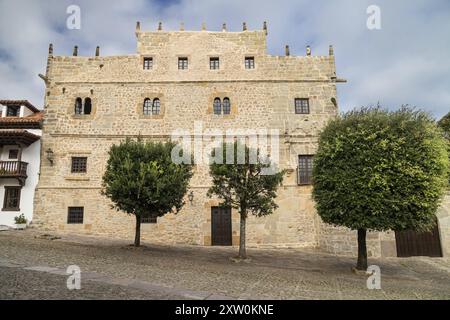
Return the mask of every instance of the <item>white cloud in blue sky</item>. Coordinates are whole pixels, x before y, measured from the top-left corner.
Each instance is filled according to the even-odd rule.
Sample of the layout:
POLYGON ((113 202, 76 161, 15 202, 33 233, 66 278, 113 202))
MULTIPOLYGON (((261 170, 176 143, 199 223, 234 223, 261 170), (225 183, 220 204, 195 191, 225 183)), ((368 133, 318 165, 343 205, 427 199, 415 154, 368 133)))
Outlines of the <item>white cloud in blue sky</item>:
POLYGON ((79 55, 93 55, 97 45, 101 46, 101 55, 110 55, 136 53, 136 43, 134 34, 135 22, 139 20, 144 30, 155 30, 159 21, 163 22, 164 29, 178 30, 180 21, 184 21, 186 29, 199 30, 203 21, 209 30, 219 30, 225 21, 229 30, 241 30, 242 22, 246 21, 249 29, 261 29, 263 21, 267 19, 269 27, 268 54, 284 55, 284 46, 289 43, 292 55, 305 55, 305 45, 311 45, 313 54, 327 54, 328 44, 334 44, 338 76, 347 79, 348 83, 337 86, 341 110, 348 110, 359 106, 379 103, 393 109, 403 104, 415 105, 439 117, 450 111, 450 0, 399 0, 395 1, 383 0, 315 0, 262 1, 258 0, 214 0, 210 1, 190 0, 169 1, 123 0, 112 1, 64 0, 0 0, 0 98, 28 99, 37 106, 42 107, 44 92, 44 83, 36 75, 45 71, 48 43, 54 43, 56 55, 70 55, 75 44, 79 46, 79 55), (381 8, 382 30, 369 31, 366 26, 366 8, 374 3, 381 8), (66 9, 71 3, 81 6, 82 30, 69 30, 65 27, 67 18, 66 9))

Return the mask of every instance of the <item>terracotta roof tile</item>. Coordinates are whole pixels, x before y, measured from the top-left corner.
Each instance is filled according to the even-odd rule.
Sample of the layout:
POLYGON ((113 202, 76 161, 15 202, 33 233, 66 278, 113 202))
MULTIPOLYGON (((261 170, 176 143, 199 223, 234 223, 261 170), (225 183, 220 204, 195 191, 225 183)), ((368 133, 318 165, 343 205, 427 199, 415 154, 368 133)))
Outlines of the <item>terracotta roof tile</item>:
POLYGON ((0 100, 0 104, 5 105, 24 105, 26 106, 35 113, 36 113, 41 111, 34 106, 27 100, 0 100))

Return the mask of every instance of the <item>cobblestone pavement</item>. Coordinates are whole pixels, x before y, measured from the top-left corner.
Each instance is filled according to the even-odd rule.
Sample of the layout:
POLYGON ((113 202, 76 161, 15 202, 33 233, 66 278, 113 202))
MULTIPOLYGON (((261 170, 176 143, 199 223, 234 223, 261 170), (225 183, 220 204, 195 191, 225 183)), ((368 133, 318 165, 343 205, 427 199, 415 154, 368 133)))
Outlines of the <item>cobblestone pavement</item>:
POLYGON ((174 246, 145 243, 141 248, 130 247, 127 241, 88 237, 61 235, 61 239, 51 240, 35 238, 45 233, 34 229, 23 231, 0 231, 0 299, 450 299, 450 260, 443 258, 401 258, 369 259, 369 263, 381 267, 381 290, 368 290, 366 284, 367 276, 353 274, 350 270, 355 263, 355 258, 335 256, 305 249, 249 249, 250 262, 235 263, 229 259, 237 254, 237 248, 224 247, 174 246), (68 290, 66 286, 66 267, 77 264, 81 269, 81 290, 68 290))

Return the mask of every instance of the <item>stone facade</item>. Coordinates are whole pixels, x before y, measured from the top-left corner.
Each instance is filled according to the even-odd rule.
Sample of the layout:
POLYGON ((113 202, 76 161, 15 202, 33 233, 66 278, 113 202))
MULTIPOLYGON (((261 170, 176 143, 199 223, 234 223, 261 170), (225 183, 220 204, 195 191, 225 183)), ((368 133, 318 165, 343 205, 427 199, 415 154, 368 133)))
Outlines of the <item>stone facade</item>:
MULTIPOLYGON (((260 218, 249 217, 247 232, 248 246, 299 247, 321 247, 332 253, 355 254, 356 242, 353 232, 323 224, 315 211, 311 195, 311 186, 298 186, 297 179, 298 155, 313 155, 317 147, 317 132, 338 112, 336 90, 337 77, 332 47, 328 56, 311 56, 309 49, 306 56, 271 56, 266 53, 266 30, 234 32, 184 31, 168 31, 144 32, 137 28, 137 54, 108 57, 54 56, 51 47, 46 76, 45 120, 43 128, 41 174, 35 197, 35 224, 50 230, 111 236, 131 239, 134 232, 134 218, 111 209, 109 200, 101 195, 101 182, 110 146, 128 137, 137 137, 158 140, 170 138, 174 130, 181 129, 194 132, 195 123, 201 123, 204 132, 210 129, 276 129, 279 133, 280 167, 290 170, 278 194, 279 209, 272 215, 260 218), (229 97, 232 111, 227 115, 214 115, 212 106, 215 97, 229 97), (143 115, 142 106, 145 98, 159 98, 161 103, 160 114, 151 116, 143 115), (74 106, 77 97, 91 98, 93 111, 88 115, 75 115, 74 106), (84 224, 67 224, 68 206, 84 207, 84 224), (71 173, 71 157, 87 157, 87 173, 71 173), (310 114, 296 114, 294 104, 296 98, 309 98, 310 114), (188 57, 188 70, 178 70, 178 57, 188 57), (220 70, 210 70, 209 57, 219 57, 220 70), (249 56, 254 57, 255 69, 245 69, 244 60, 249 56), (152 58, 153 66, 150 70, 143 70, 143 58, 152 58), (46 160, 46 153, 49 149, 53 151, 53 163, 46 160)), ((190 186, 194 196, 177 215, 169 214, 158 219, 158 224, 143 224, 142 239, 155 242, 211 245, 211 207, 218 204, 217 200, 207 198, 206 194, 210 181, 207 165, 197 165, 190 186)), ((368 236, 369 256, 381 256, 385 237, 392 245, 392 235, 375 233, 368 236)), ((237 212, 232 212, 232 243, 239 244, 239 218, 237 212)))

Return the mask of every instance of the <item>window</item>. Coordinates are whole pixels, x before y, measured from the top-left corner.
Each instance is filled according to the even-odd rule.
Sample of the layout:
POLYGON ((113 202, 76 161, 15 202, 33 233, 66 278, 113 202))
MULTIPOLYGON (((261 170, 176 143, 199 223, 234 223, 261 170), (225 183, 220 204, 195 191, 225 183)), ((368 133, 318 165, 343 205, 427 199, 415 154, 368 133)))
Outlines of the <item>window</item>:
POLYGON ((248 69, 253 69, 255 68, 254 57, 245 57, 245 68, 248 69))
POLYGON ((157 217, 149 216, 147 217, 141 217, 141 223, 145 223, 143 224, 150 223, 157 223, 157 217))
POLYGON ((215 115, 220 115, 222 113, 222 109, 221 102, 220 98, 215 98, 214 101, 213 107, 214 111, 213 109, 215 115))
POLYGON ((16 186, 12 187, 9 187, 5 186, 4 202, 3 207, 3 211, 19 211, 20 209, 20 203, 21 187, 16 186))
POLYGON ((219 58, 217 57, 211 57, 210 60, 210 68, 211 70, 215 70, 219 69, 219 58))
POLYGON ((179 57, 178 60, 178 69, 180 70, 184 70, 188 69, 188 58, 186 57, 179 57))
POLYGON ((143 59, 143 69, 145 70, 149 70, 153 68, 153 58, 149 57, 147 57, 143 59))
POLYGON ((153 100, 152 115, 159 115, 160 113, 160 100, 157 98, 156 98, 153 100))
POLYGON ((14 116, 19 116, 20 110, 20 106, 7 106, 7 112, 6 116, 11 116, 16 117, 14 116))
POLYGON ((78 97, 77 99, 76 97, 75 106, 75 114, 77 115, 81 115, 83 111, 82 103, 82 99, 78 97))
POLYGON ((298 184, 300 185, 304 185, 311 184, 312 182, 312 176, 313 160, 313 156, 311 155, 299 155, 298 177, 298 184))
POLYGON ((84 107, 84 114, 89 115, 91 113, 92 107, 91 99, 89 98, 85 98, 84 107))
POLYGON ((229 98, 224 98, 223 101, 223 112, 224 116, 226 114, 230 114, 231 109, 230 100, 229 98))
POLYGON ((309 104, 309 99, 301 98, 296 98, 295 101, 295 113, 298 114, 308 114, 310 113, 309 104))
POLYGON ((9 150, 9 157, 7 158, 12 159, 18 159, 19 150, 17 149, 13 149, 9 150))
POLYGON ((151 99, 147 98, 144 101, 143 110, 143 114, 146 115, 151 115, 152 103, 151 99))
POLYGON ((83 224, 84 208, 85 207, 69 207, 68 210, 67 224, 83 224))
POLYGON ((86 173, 87 171, 87 157, 72 157, 71 172, 74 173, 86 173))

